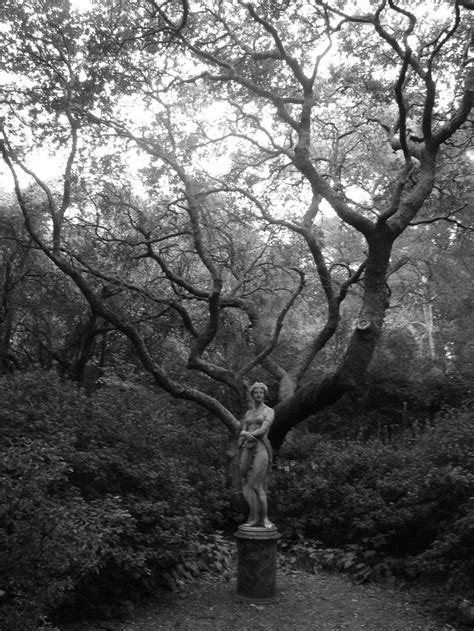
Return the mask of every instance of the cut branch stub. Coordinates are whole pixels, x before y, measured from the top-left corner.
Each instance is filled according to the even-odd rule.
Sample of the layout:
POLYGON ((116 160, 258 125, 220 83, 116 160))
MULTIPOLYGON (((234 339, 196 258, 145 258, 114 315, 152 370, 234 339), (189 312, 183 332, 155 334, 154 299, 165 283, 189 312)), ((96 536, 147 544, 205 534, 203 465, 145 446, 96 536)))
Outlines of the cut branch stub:
POLYGON ((356 326, 357 330, 363 333, 365 332, 369 332, 372 328, 372 324, 370 320, 363 318, 359 318, 357 321, 356 326))

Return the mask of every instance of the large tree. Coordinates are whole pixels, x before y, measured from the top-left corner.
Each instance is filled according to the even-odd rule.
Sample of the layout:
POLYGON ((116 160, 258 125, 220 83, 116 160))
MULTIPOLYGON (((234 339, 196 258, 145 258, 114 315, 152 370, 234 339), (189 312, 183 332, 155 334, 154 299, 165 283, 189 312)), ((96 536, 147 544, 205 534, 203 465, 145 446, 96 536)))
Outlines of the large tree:
POLYGON ((124 335, 156 384, 171 394, 202 405, 236 434, 249 380, 258 374, 270 382, 278 398, 271 440, 280 446, 290 428, 339 398, 360 381, 368 367, 380 336, 390 297, 389 278, 397 264, 397 240, 419 220, 448 220, 447 230, 465 230, 465 223, 454 215, 467 209, 446 204, 444 185, 453 168, 453 155, 460 173, 469 167, 469 118, 474 96, 469 7, 457 0, 427 4, 421 1, 311 2, 174 1, 102 2, 82 12, 67 0, 5 0, 1 8, 3 69, 1 149, 27 229, 37 248, 78 287, 94 318, 124 335), (356 308, 349 340, 332 372, 315 377, 310 368, 341 323, 341 306, 349 293, 356 308), (292 352, 282 342, 282 331, 294 312, 307 314, 300 340, 294 335, 292 352), (56 172, 45 173, 39 160, 47 154, 55 156, 56 172), (329 240, 325 227, 339 226, 340 241, 329 240))

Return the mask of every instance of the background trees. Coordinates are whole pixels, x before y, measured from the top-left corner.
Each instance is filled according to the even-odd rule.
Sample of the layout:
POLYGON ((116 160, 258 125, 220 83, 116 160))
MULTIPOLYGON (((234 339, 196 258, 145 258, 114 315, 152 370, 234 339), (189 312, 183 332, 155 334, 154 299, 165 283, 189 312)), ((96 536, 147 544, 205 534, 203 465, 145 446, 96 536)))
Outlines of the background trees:
POLYGON ((273 494, 276 518, 288 536, 320 537, 325 546, 351 544, 358 549, 342 553, 342 565, 358 561, 369 574, 378 562, 409 573, 410 561, 390 564, 387 557, 416 557, 413 571, 445 572, 472 585, 469 561, 456 575, 458 560, 472 558, 472 432, 469 406, 437 417, 440 406, 469 400, 472 377, 471 313, 472 309, 472 159, 470 115, 473 94, 469 2, 314 2, 117 2, 83 5, 72 0, 5 0, 1 7, 1 150, 2 154, 0 354, 3 392, 0 543, 9 617, 25 606, 17 626, 26 628, 73 591, 81 602, 105 601, 107 585, 114 584, 116 594, 151 591, 191 563, 206 531, 238 522, 224 486, 224 438, 208 420, 218 417, 234 437, 246 399, 246 384, 256 378, 269 382, 276 418, 272 439, 278 447, 293 426, 356 440, 344 442, 294 435, 278 457, 273 494), (405 547, 407 529, 417 528, 416 549, 405 547), (76 527, 73 542, 63 534, 76 527), (88 397, 65 377, 85 387, 88 397))
POLYGON ((99 352, 98 337, 120 333, 123 357, 129 358, 131 348, 155 383, 171 394, 203 405, 235 433, 247 381, 259 375, 271 383, 278 410, 272 438, 277 446, 292 427, 357 385, 372 359, 391 299, 407 296, 416 314, 407 314, 402 326, 429 359, 447 361, 450 343, 435 339, 434 280, 433 246, 452 248, 468 230, 464 217, 470 202, 468 118, 474 93, 469 62, 469 11, 457 3, 441 2, 428 14, 421 3, 372 2, 365 10, 320 2, 279 5, 271 3, 141 3, 137 6, 109 2, 82 12, 73 4, 30 1, 19 7, 8 1, 3 8, 5 48, 2 152, 31 241, 68 280, 68 299, 83 313, 77 321, 61 309, 60 321, 76 330, 63 335, 66 353, 46 341, 45 329, 35 335, 67 372, 81 380, 88 360, 104 366, 106 343, 99 352), (315 360, 342 324, 352 334, 338 337, 329 371, 313 370, 315 360), (420 261, 418 241, 422 236, 427 260, 420 261), (48 155, 46 173, 39 160, 48 155))

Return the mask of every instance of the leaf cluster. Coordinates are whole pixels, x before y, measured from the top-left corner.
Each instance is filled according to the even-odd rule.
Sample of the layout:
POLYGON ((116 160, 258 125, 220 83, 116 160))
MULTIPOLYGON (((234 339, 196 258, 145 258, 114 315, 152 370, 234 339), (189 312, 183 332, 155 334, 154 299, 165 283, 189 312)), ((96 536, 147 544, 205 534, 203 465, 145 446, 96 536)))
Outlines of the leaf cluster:
POLYGON ((204 426, 188 433, 185 424, 175 423, 178 412, 172 412, 172 405, 133 383, 105 386, 90 399, 71 383, 61 381, 52 374, 38 372, 0 380, 3 401, 0 515, 0 582, 5 593, 2 624, 9 628, 34 629, 42 617, 61 607, 76 615, 106 613, 124 600, 130 601, 169 584, 170 573, 182 563, 195 561, 198 541, 210 521, 219 522, 226 505, 222 473, 224 450, 218 439, 210 440, 204 426))
POLYGON ((314 565, 349 570, 359 580, 392 575, 444 579, 449 587, 473 587, 472 495, 474 488, 473 432, 471 420, 472 406, 439 414, 434 423, 414 438, 383 443, 375 439, 364 443, 356 441, 336 441, 318 436, 299 436, 295 434, 279 455, 272 483, 273 510, 279 524, 295 539, 312 540, 309 551, 300 553, 314 565))

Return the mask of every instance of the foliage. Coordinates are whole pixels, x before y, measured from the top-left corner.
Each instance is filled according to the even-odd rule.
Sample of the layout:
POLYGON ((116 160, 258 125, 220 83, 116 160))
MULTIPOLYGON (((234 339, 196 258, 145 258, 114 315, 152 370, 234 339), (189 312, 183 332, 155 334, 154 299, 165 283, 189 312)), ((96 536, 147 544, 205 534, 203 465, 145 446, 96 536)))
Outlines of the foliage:
POLYGON ((474 482, 474 428, 472 422, 472 407, 467 407, 460 412, 447 411, 441 418, 440 422, 427 432, 419 446, 415 450, 414 456, 432 462, 432 468, 427 472, 421 497, 431 508, 431 518, 437 520, 438 529, 432 545, 418 557, 416 567, 422 572, 448 578, 450 585, 460 588, 465 584, 471 586, 474 579, 474 536, 474 514, 473 510, 474 482))
MULTIPOLYGON (((224 485, 225 447, 223 438, 205 418, 197 423, 186 408, 138 383, 130 372, 126 381, 109 373, 93 397, 51 373, 37 372, 0 379, 2 443, 0 513, 0 587, 6 594, 2 616, 6 628, 33 629, 41 618, 61 608, 76 614, 106 614, 162 587, 173 588, 210 570, 230 578, 235 561, 232 542, 222 533, 210 535, 208 531, 231 526, 229 500, 224 485)), ((276 454, 270 490, 270 515, 285 536, 283 568, 324 569, 348 572, 359 582, 390 576, 443 578, 458 588, 471 588, 474 581, 474 505, 474 432, 471 421, 472 406, 468 405, 440 412, 430 424, 389 441, 337 440, 296 431, 282 450, 276 454)))
POLYGON ((320 544, 299 543, 295 553, 320 566, 349 570, 359 580, 366 580, 375 576, 397 574, 412 576, 443 577, 450 584, 472 586, 474 577, 473 503, 474 481, 474 434, 471 405, 441 413, 433 424, 414 436, 410 433, 391 442, 372 440, 366 442, 333 440, 320 436, 295 434, 278 458, 272 484, 273 517, 290 537, 299 541, 305 539, 318 540, 320 544))
POLYGON ((216 574, 228 581, 233 576, 235 568, 235 545, 229 538, 218 532, 219 533, 205 534, 201 535, 198 539, 195 547, 191 556, 178 564, 169 573, 165 573, 171 589, 200 577, 202 573, 209 572, 216 574))
POLYGON ((284 571, 291 571, 295 569, 313 573, 320 571, 334 571, 349 574, 355 582, 362 583, 372 580, 381 580, 394 577, 394 575, 402 572, 403 561, 384 554, 378 554, 373 550, 368 549, 361 545, 353 544, 339 548, 329 548, 318 541, 302 539, 297 542, 290 542, 282 545, 283 556, 279 563, 284 571))
POLYGON ((458 368, 461 358, 471 361, 459 332, 468 317, 470 297, 456 301, 463 309, 454 332, 448 324, 452 306, 449 277, 461 258, 467 263, 455 289, 461 296, 472 280, 467 253, 471 231, 465 200, 471 195, 468 122, 473 102, 469 9, 449 0, 439 0, 434 8, 422 3, 371 2, 362 16, 351 2, 242 3, 236 0, 197 3, 106 0, 82 4, 65 0, 4 0, 0 7, 2 59, 0 152, 4 169, 9 173, 8 208, 13 220, 4 230, 12 249, 0 274, 10 288, 1 319, 0 367, 5 371, 28 365, 55 366, 82 384, 97 370, 126 360, 140 366, 163 391, 202 406, 236 433, 248 383, 260 372, 281 395, 270 440, 280 445, 291 427, 327 406, 361 379, 371 362, 389 306, 402 310, 401 318, 390 318, 410 358, 415 344, 420 353, 458 368), (15 263, 26 242, 42 281, 33 293, 31 270, 15 263), (10 229, 23 221, 25 234, 10 229), (317 390, 322 378, 328 388, 317 390))
POLYGON ((403 357, 403 351, 389 358, 385 357, 386 346, 383 341, 368 372, 357 388, 340 399, 337 403, 307 422, 308 430, 334 437, 360 439, 378 438, 382 440, 393 439, 407 431, 414 435, 432 423, 436 415, 445 407, 457 408, 472 399, 472 374, 464 374, 443 373, 429 362, 419 358, 414 358, 410 361, 403 357))
MULTIPOLYGON (((393 451, 391 447, 378 441, 363 443, 348 441, 339 441, 304 436, 304 457, 299 454, 299 443, 302 439, 298 437, 279 455, 273 483, 275 487, 272 496, 277 511, 286 517, 286 524, 295 536, 299 533, 322 540, 327 545, 336 546, 348 541, 353 542, 369 535, 371 530, 371 520, 378 511, 384 511, 384 502, 378 489, 379 481, 399 471, 402 465, 402 457, 393 451)), ((398 488, 399 479, 394 479, 392 488, 398 488)))
POLYGON ((228 577, 233 570, 235 559, 235 545, 226 537, 221 532, 216 534, 208 535, 198 544, 198 551, 201 561, 204 562, 208 569, 219 573, 228 577))
POLYGON ((106 498, 102 501, 86 502, 66 480, 70 469, 71 441, 66 439, 55 445, 39 440, 26 439, 2 454, 0 510, 0 566, 1 584, 6 594, 2 623, 8 629, 35 629, 40 616, 61 603, 65 595, 89 572, 100 570, 104 556, 113 549, 121 532, 131 519, 129 512, 121 507, 120 498, 106 498))
POLYGON ((219 511, 226 501, 219 497, 219 484, 213 485, 214 478, 223 479, 218 440, 211 440, 205 421, 199 426, 200 440, 177 421, 178 414, 168 402, 132 382, 102 388, 90 398, 69 382, 61 381, 51 373, 31 373, 0 380, 0 390, 5 404, 2 410, 2 494, 0 500, 0 547, 1 553, 0 586, 6 593, 4 617, 10 628, 32 629, 39 618, 67 601, 69 610, 79 609, 82 614, 117 605, 121 599, 131 600, 167 584, 170 573, 194 556, 206 519, 220 520, 219 511), (207 453, 208 465, 203 466, 203 453, 207 453))

